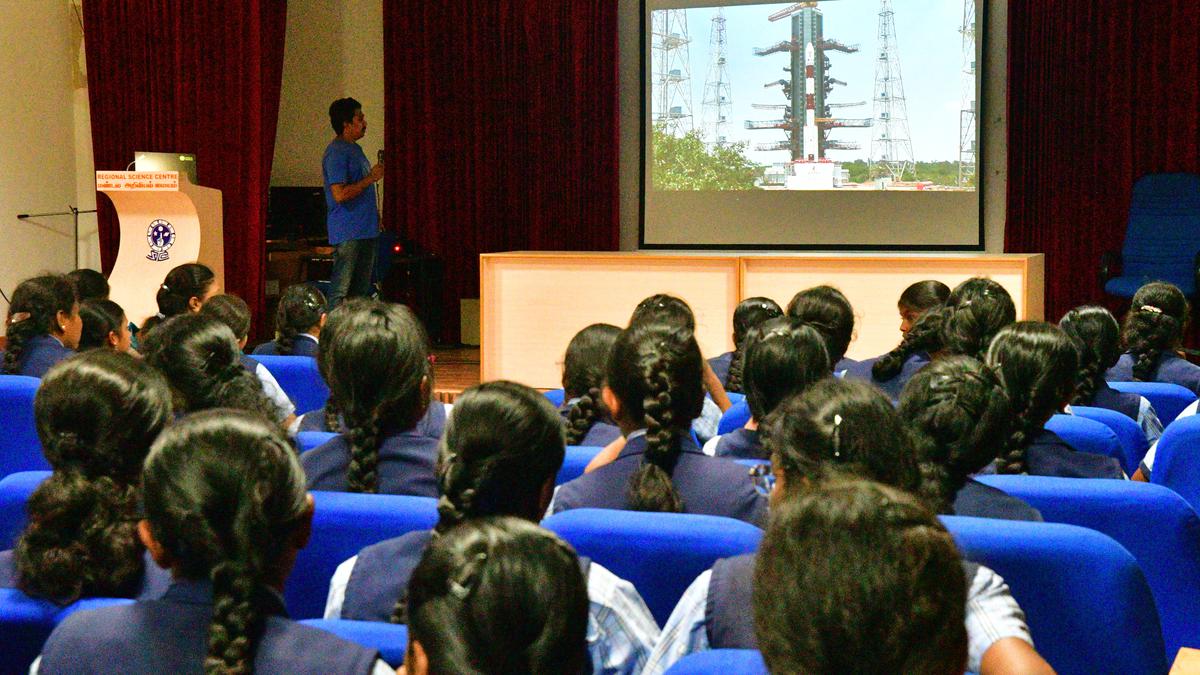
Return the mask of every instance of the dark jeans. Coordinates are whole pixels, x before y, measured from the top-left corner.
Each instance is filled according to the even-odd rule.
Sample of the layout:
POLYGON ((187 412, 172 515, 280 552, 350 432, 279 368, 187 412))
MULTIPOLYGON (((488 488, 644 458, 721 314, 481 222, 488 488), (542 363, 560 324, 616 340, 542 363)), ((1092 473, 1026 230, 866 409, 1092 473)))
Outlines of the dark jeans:
POLYGON ((372 274, 376 258, 378 242, 376 238, 345 241, 335 247, 330 293, 328 299, 328 309, 333 310, 344 298, 355 297, 370 297, 373 293, 372 274))

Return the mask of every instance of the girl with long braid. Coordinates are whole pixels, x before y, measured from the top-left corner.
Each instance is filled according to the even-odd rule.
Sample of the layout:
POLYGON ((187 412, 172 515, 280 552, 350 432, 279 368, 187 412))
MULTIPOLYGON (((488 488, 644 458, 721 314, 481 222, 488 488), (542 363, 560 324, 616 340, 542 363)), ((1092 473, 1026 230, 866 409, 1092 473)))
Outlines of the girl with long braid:
POLYGON ((562 382, 565 399, 559 410, 565 421, 567 445, 604 447, 621 436, 620 432, 605 408, 601 395, 607 363, 612 346, 621 329, 610 324, 592 324, 578 332, 569 343, 564 360, 562 382))
POLYGON ((213 271, 202 263, 186 263, 176 267, 169 271, 156 293, 156 302, 159 309, 157 314, 144 320, 138 333, 146 333, 167 319, 183 314, 198 312, 206 301, 220 292, 220 286, 213 271))
POLYGON ((1011 404, 1013 425, 995 465, 996 473, 1088 478, 1125 478, 1118 459, 1076 450, 1044 426, 1052 415, 1063 410, 1074 394, 1078 357, 1074 344, 1060 328, 1044 322, 1022 321, 1004 328, 995 337, 987 353, 986 362, 1000 377, 1011 404))
POLYGON ((824 337, 832 369, 835 374, 844 372, 857 361, 844 356, 854 336, 855 317, 852 306, 842 292, 830 286, 822 285, 803 290, 797 293, 788 304, 787 315, 815 328, 824 337))
POLYGON ((76 291, 69 279, 60 275, 48 275, 28 279, 20 283, 13 293, 5 321, 6 348, 0 357, 0 374, 8 374, 41 377, 55 364, 75 353, 79 343, 82 327, 76 291))
MULTIPOLYGON (((545 513, 564 454, 563 431, 559 416, 543 395, 521 384, 496 380, 469 388, 458 399, 439 450, 438 477, 440 494, 438 523, 432 531, 415 532, 367 547, 339 567, 331 582, 325 618, 404 622, 406 618, 405 590, 424 550, 456 527, 494 516, 512 516, 536 523, 545 513)), ((586 584, 591 601, 592 651, 596 673, 639 673, 658 635, 658 628, 636 589, 599 565, 584 561, 586 584)))
POLYGON ((43 452, 54 473, 37 487, 27 503, 29 522, 13 550, 0 553, 0 587, 19 588, 27 594, 66 604, 84 597, 151 597, 165 589, 166 576, 143 559, 144 548, 138 543, 135 531, 141 467, 153 441, 171 418, 171 394, 165 378, 147 364, 129 355, 98 349, 67 359, 50 370, 36 393, 34 411, 43 452))
POLYGON ((320 356, 321 368, 345 429, 339 436, 301 456, 310 489, 423 496, 438 496, 434 468, 438 442, 416 429, 428 407, 432 390, 432 377, 426 335, 418 320, 406 307, 374 301, 355 302, 339 320, 339 328, 322 341, 320 356))
POLYGON ((701 379, 704 363, 692 333, 685 328, 651 323, 635 323, 617 338, 607 369, 607 383, 602 395, 627 441, 615 460, 560 487, 551 508, 554 512, 583 507, 695 513, 727 516, 758 524, 764 521, 765 503, 742 466, 704 455, 692 439, 689 430, 691 420, 698 416, 704 396, 701 379))
POLYGON ((218 409, 192 415, 166 429, 152 447, 142 474, 144 519, 137 524, 138 535, 158 565, 170 569, 173 581, 161 599, 73 614, 54 631, 44 646, 39 672, 49 673, 94 671, 99 663, 104 671, 129 673, 204 672, 212 674, 267 672, 363 674, 386 671, 376 652, 287 619, 281 589, 300 549, 308 542, 314 503, 305 490, 304 478, 290 445, 277 427, 258 417, 234 410, 218 409))
POLYGON ((751 329, 768 320, 783 316, 783 311, 774 300, 764 297, 751 297, 740 302, 735 309, 733 316, 733 340, 736 350, 708 359, 708 364, 728 392, 743 393, 743 376, 745 340, 751 329))
POLYGON ((1176 352, 1182 343, 1184 333, 1190 321, 1190 305, 1180 288, 1165 282, 1152 282, 1141 287, 1135 294, 1123 325, 1122 338, 1126 351, 1105 375, 1108 381, 1136 381, 1173 383, 1183 386, 1200 395, 1200 367, 1187 361, 1176 352))
POLYGON ((253 351, 253 355, 291 355, 317 357, 320 331, 326 320, 326 300, 321 292, 312 284, 295 284, 285 289, 277 308, 275 320, 275 339, 257 346, 253 351))
POLYGON ((902 335, 907 334, 912 327, 923 314, 946 303, 951 293, 951 289, 942 282, 935 280, 923 280, 912 284, 903 291, 897 303, 897 307, 901 321, 899 328, 902 335))
POLYGON ((991 279, 977 277, 966 280, 954 288, 945 305, 948 311, 941 328, 942 346, 946 353, 967 356, 983 361, 992 340, 999 331, 1016 320, 1015 305, 1009 293, 1003 286, 991 279))

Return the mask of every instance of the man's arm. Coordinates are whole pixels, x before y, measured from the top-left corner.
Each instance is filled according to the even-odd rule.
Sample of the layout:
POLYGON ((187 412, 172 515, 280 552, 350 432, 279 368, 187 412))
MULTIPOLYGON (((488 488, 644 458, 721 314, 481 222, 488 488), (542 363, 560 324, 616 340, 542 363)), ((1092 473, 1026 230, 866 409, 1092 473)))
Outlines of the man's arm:
POLYGON ((361 180, 354 183, 338 183, 329 185, 334 200, 338 203, 343 203, 353 199, 361 195, 366 188, 382 179, 384 174, 384 167, 382 163, 376 163, 368 174, 361 180))

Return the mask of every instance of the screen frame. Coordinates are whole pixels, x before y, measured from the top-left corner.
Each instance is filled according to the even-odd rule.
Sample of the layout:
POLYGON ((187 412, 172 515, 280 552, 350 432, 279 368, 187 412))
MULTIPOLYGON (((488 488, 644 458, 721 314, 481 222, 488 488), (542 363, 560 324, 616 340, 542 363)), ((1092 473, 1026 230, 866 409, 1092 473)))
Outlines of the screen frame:
MULTIPOLYGON (((652 42, 648 33, 648 0, 639 0, 639 113, 638 248, 648 250, 744 251, 926 251, 930 252, 985 251, 984 162, 986 146, 982 127, 986 88, 983 83, 984 61, 987 51, 988 1, 980 0, 976 3, 976 148, 977 244, 922 245, 877 243, 815 244, 794 243, 788 244, 740 244, 646 243, 647 142, 648 96, 648 72, 652 42)), ((710 5, 696 5, 696 7, 718 6, 724 3, 715 2, 710 5)))

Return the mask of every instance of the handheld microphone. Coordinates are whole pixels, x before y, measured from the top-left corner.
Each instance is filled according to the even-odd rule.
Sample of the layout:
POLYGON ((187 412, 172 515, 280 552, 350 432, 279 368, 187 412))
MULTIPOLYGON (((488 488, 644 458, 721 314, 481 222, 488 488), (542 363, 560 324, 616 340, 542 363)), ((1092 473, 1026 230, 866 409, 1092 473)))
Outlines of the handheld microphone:
POLYGON ((385 150, 382 148, 377 151, 377 163, 384 163, 385 154, 385 150))

